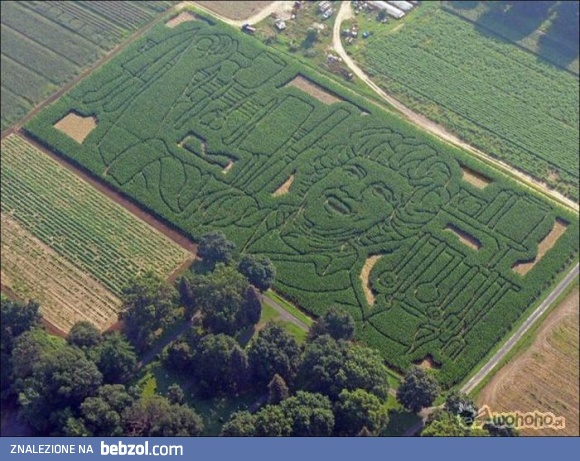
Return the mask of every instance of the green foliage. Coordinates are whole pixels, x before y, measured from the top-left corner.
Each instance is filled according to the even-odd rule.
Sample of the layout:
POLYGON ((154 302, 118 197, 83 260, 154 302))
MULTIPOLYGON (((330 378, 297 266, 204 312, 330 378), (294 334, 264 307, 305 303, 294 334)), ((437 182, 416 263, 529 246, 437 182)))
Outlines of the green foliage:
MULTIPOLYGON (((446 387, 459 382, 516 323, 578 254, 578 218, 459 151, 440 142, 356 96, 249 37, 216 24, 194 21, 169 29, 160 25, 138 40, 26 125, 27 132, 46 146, 77 163, 200 242, 201 237, 218 229, 244 254, 268 257, 277 268, 275 289, 318 317, 334 305, 349 313, 357 324, 356 339, 376 348, 390 365, 402 371, 429 355, 439 364, 438 378, 446 387), (80 146, 51 126, 71 110, 97 117, 100 124, 80 146), (511 269, 517 262, 533 259, 541 242, 558 218, 569 223, 566 232, 529 273, 522 277, 511 269), (299 74, 339 97, 342 101, 327 105, 287 83, 299 74), (379 256, 368 278, 375 304, 369 307, 360 276, 368 257, 379 256), (482 190, 463 180, 462 166, 478 172, 492 181, 482 190), (478 251, 466 246, 449 228, 469 234, 481 244, 478 251), (293 182, 288 194, 273 194, 293 174, 293 182), (225 158, 232 162, 232 169, 224 169, 225 158)), ((545 146, 542 152, 555 158, 569 151, 569 127, 574 125, 575 105, 569 100, 562 106, 522 108, 527 120, 553 111, 563 136, 546 135, 556 122, 517 124, 521 117, 510 117, 509 130, 542 125, 542 130, 519 141, 545 146)), ((511 104, 518 91, 531 101, 527 79, 510 79, 509 95, 499 101, 495 93, 476 109, 480 111, 494 101, 501 105, 511 104)), ((547 100, 558 101, 563 86, 551 82, 529 86, 552 95, 547 100)), ((476 68, 489 73, 501 53, 495 46, 476 68)), ((423 84, 441 64, 438 58, 435 66, 404 80, 423 84)), ((263 391, 277 371, 268 369, 258 380, 263 391)), ((453 74, 465 63, 462 55, 453 66, 453 74)), ((441 53, 450 47, 430 47, 428 52, 441 53)), ((527 62, 535 72, 544 65, 527 62)), ((393 75, 410 67, 397 65, 393 75)), ((448 84, 455 79, 443 78, 437 84, 448 84)), ((292 378, 279 373, 292 388, 292 378)), ((422 39, 413 54, 426 46, 422 39)), ((452 104, 463 104, 461 98, 453 98, 452 104)), ((397 58, 399 49, 388 47, 397 58)))
POLYGON ((355 333, 355 323, 351 315, 347 312, 341 309, 335 307, 331 307, 314 323, 309 332, 309 337, 312 338, 327 334, 336 340, 351 340, 355 333))
MULTIPOLYGON (((193 277, 189 283, 192 296, 196 307, 200 309, 204 328, 216 334, 222 333, 233 335, 240 331, 257 324, 260 318, 261 310, 261 303, 253 288, 249 286, 247 281, 233 266, 225 266, 220 263, 211 274, 193 277)), ((192 315, 192 310, 188 310, 188 316, 192 315)))
POLYGON ((353 436, 366 433, 376 435, 385 427, 388 421, 388 409, 385 403, 381 401, 378 397, 362 389, 357 389, 353 391, 349 391, 345 389, 340 393, 338 401, 335 406, 336 422, 336 431, 338 435, 349 436, 353 436))
POLYGON ((151 346, 155 338, 159 336, 160 332, 173 322, 176 312, 177 291, 152 272, 147 272, 134 278, 132 282, 123 290, 122 298, 123 306, 120 316, 123 322, 123 331, 138 351, 142 351, 151 346))
POLYGON ((233 256, 233 252, 235 251, 235 244, 232 242, 227 240, 224 234, 219 231, 215 231, 203 235, 199 242, 198 251, 198 255, 205 260, 207 260, 212 266, 219 262, 226 263, 230 262, 233 256))
POLYGON ((204 397, 233 394, 239 388, 238 381, 243 385, 247 382, 248 370, 247 358, 234 339, 224 334, 213 335, 209 334, 200 340, 194 355, 192 363, 192 368, 199 390, 204 397))
POLYGON ((67 342, 71 345, 76 346, 84 350, 91 349, 99 345, 102 339, 100 332, 93 323, 89 321, 82 320, 75 323, 72 327, 67 336, 67 342))
MULTIPOLYGON (((86 398, 80 406, 81 420, 82 428, 86 430, 90 436, 97 437, 117 437, 123 435, 122 418, 123 411, 134 403, 133 397, 129 395, 123 385, 116 384, 114 385, 105 385, 99 388, 95 396, 86 398)), ((78 422, 69 424, 68 431, 79 430, 78 422), (73 426, 77 426, 76 430, 73 426)))
POLYGON ((106 383, 116 383, 123 382, 128 379, 135 368, 137 364, 137 356, 133 347, 121 333, 117 332, 113 332, 104 335, 103 341, 98 351, 98 360, 97 364, 100 371, 103 375, 103 381, 106 383))
POLYGON ((268 403, 273 405, 278 404, 284 400, 289 397, 289 390, 283 378, 276 373, 268 385, 268 403))
POLYGON ((130 407, 124 411, 123 416, 124 432, 126 436, 151 437, 173 437, 177 436, 190 437, 200 435, 203 429, 203 422, 200 416, 193 410, 187 406, 171 404, 165 397, 155 395, 150 397, 142 398, 137 401, 130 407))
POLYGON ((240 261, 238 267, 240 272, 245 275, 249 282, 263 292, 267 290, 273 285, 275 278, 276 270, 270 259, 266 257, 255 256, 251 255, 244 255, 240 261))
POLYGON ((19 335, 36 327, 40 326, 41 317, 39 311, 40 305, 32 299, 27 302, 13 301, 3 297, 0 303, 0 329, 1 351, 6 354, 11 354, 14 341, 19 335))
POLYGON ((254 436, 256 431, 255 424, 255 417, 247 411, 240 411, 232 414, 229 421, 224 424, 221 433, 222 436, 231 437, 245 437, 254 436))
POLYGON ((287 331, 277 324, 269 323, 264 329, 260 330, 249 345, 248 354, 248 358, 252 376, 252 382, 256 389, 264 389, 274 376, 277 374, 287 383, 291 386, 294 381, 300 362, 300 349, 295 340, 287 331))
POLYGON ((433 375, 429 374, 419 367, 413 367, 405 377, 397 392, 397 398, 405 407, 414 412, 417 413, 423 408, 431 406, 440 391, 439 385, 433 375))
MULTIPOLYGON (((377 35, 366 43, 361 58, 378 83, 414 110, 447 127, 474 146, 523 170, 543 181, 556 171, 559 177, 552 185, 574 199, 578 199, 578 136, 579 111, 578 76, 558 68, 484 30, 479 29, 455 14, 471 14, 453 7, 453 2, 447 2, 451 7, 429 9, 420 20, 410 24, 397 33, 377 35), (413 66, 405 65, 413 61, 413 66)), ((562 45, 553 47, 555 51, 562 51, 562 45)), ((558 53, 550 52, 551 58, 558 53)))
POLYGON ((324 335, 307 344, 300 369, 298 382, 302 388, 311 392, 318 392, 328 396, 335 401, 344 389, 349 390, 361 389, 373 394, 384 400, 388 394, 388 372, 377 352, 369 348, 358 346, 350 346, 343 341, 336 341, 328 335, 324 335))

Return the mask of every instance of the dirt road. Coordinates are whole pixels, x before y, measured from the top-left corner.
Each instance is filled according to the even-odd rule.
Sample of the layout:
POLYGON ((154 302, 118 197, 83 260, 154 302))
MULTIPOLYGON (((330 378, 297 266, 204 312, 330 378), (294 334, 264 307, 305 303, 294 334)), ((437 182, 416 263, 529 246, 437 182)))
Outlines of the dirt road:
POLYGON ((580 210, 579 204, 557 192, 549 189, 545 184, 507 164, 488 155, 465 142, 439 125, 425 117, 411 110, 402 103, 384 91, 369 78, 365 73, 347 54, 342 44, 340 35, 342 22, 353 16, 350 1, 343 1, 336 17, 333 30, 333 46, 336 52, 356 76, 366 84, 378 95, 413 123, 443 140, 467 151, 499 169, 515 177, 521 182, 576 212, 580 210))
POLYGON ((291 11, 294 3, 293 1, 275 1, 251 17, 241 20, 234 20, 221 15, 193 1, 185 1, 180 4, 182 9, 185 6, 193 6, 208 13, 226 23, 238 28, 245 24, 256 24, 273 13, 282 13, 291 11))

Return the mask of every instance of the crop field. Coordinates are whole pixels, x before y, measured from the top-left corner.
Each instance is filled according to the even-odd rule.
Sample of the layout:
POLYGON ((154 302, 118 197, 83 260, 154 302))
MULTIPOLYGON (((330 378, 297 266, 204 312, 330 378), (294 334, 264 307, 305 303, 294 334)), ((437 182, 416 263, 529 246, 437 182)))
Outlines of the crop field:
POLYGON ((579 293, 577 287, 545 320, 527 349, 503 367, 484 388, 478 398, 479 406, 487 405, 495 412, 551 412, 556 416, 565 418, 565 428, 558 430, 551 428, 527 428, 520 431, 523 435, 579 436, 579 384, 580 380, 579 365, 579 293))
POLYGON ((1 21, 2 91, 1 125, 2 131, 22 117, 34 106, 72 78, 78 73, 137 29, 153 19, 155 15, 169 8, 175 2, 165 1, 111 1, 107 2, 81 1, 21 1, 3 3, 1 21))
POLYGON ((55 152, 76 162, 195 238, 219 228, 245 252, 270 256, 278 270, 276 289, 316 316, 332 305, 339 305, 351 312, 358 324, 358 338, 379 349, 392 366, 402 369, 429 356, 441 368, 437 372, 446 385, 460 381, 525 313, 553 280, 578 255, 578 217, 542 199, 459 150, 445 145, 334 83, 258 43, 254 38, 202 19, 170 28, 160 24, 25 125, 26 132, 55 152), (80 144, 53 126, 70 112, 97 119, 97 125, 80 144), (339 98, 329 105, 289 83, 299 75, 339 98), (536 258, 539 247, 558 220, 565 229, 549 250, 536 258), (513 269, 515 264, 534 261, 534 265, 524 276, 513 269), (463 178, 466 171, 482 180, 476 185, 463 178), (365 264, 374 256, 372 268, 365 264), (463 242, 476 242, 476 249, 463 242), (372 296, 365 296, 365 284, 372 296))
MULTIPOLYGON (((75 271, 79 280, 90 279, 90 285, 101 285, 111 292, 107 294, 106 312, 96 324, 102 325, 111 319, 111 309, 120 307, 117 297, 129 279, 141 271, 150 269, 164 277, 168 276, 189 256, 188 252, 132 215, 21 138, 15 135, 10 135, 2 141, 2 170, 1 174, 3 227, 2 249, 3 257, 3 279, 15 281, 18 267, 11 259, 28 260, 31 267, 46 266, 44 253, 57 254, 59 259, 65 262, 52 265, 65 268, 58 273, 75 271), (5 218, 15 222, 12 227, 20 229, 19 233, 24 234, 22 241, 32 243, 22 244, 14 238, 4 241, 5 218)), ((45 293, 36 291, 35 284, 42 282, 42 277, 36 277, 32 271, 28 283, 23 276, 17 278, 23 282, 9 285, 16 294, 25 298, 32 296, 42 299, 45 293)), ((84 313, 94 321, 93 316, 98 315, 98 303, 91 303, 84 313)), ((73 276, 63 276, 62 280, 69 280, 73 276)), ((50 278, 59 280, 56 272, 50 278)))
POLYGON ((579 161, 579 79, 577 75, 545 61, 502 38, 483 34, 471 23, 435 4, 425 4, 418 9, 414 18, 396 31, 371 37, 355 56, 378 84, 409 107, 448 128, 475 147, 528 173, 578 201, 579 161))

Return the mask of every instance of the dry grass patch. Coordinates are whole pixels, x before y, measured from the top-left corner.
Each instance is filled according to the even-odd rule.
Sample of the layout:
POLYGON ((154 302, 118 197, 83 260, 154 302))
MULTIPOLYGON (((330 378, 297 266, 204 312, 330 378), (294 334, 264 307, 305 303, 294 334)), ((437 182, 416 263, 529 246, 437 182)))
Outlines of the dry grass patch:
POLYGON ((472 185, 480 189, 482 189, 489 185, 492 182, 491 179, 478 172, 467 167, 461 164, 461 168, 463 173, 463 179, 472 185))
POLYGON ((538 249, 537 256, 532 261, 524 262, 517 262, 513 267, 514 271, 521 275, 527 274, 544 255, 555 245, 557 241, 565 232, 568 224, 561 220, 557 219, 552 229, 548 234, 538 245, 538 249))
POLYGON ((293 184, 295 176, 293 173, 279 188, 274 191, 272 195, 275 197, 277 197, 288 193, 292 184, 293 184))
POLYGON ((300 89, 323 103, 328 105, 340 102, 343 100, 330 93, 329 91, 308 79, 300 75, 298 75, 285 86, 292 86, 300 89))
POLYGON ((427 355, 424 359, 418 362, 416 362, 416 365, 420 368, 427 370, 433 370, 440 369, 441 366, 435 361, 431 355, 427 355))
POLYGON ((181 12, 179 15, 166 22, 165 25, 170 28, 173 28, 184 22, 194 21, 197 19, 194 15, 189 12, 181 12))
POLYGON ((459 238, 460 242, 474 250, 477 251, 481 248, 481 244, 478 239, 477 239, 466 232, 462 230, 451 224, 448 224, 445 230, 453 233, 459 238))
POLYGON ((375 297, 370 284, 370 274, 374 266, 378 261, 382 255, 372 255, 367 258, 364 265, 360 275, 362 282, 363 291, 368 304, 372 307, 375 303, 375 297))
POLYGON ((15 295, 22 299, 37 299, 41 305, 41 313, 46 320, 61 330, 68 332, 74 323, 80 320, 89 320, 103 331, 117 320, 117 314, 121 306, 121 301, 101 284, 57 253, 27 231, 14 219, 7 214, 1 213, 1 262, 2 284, 7 286, 15 295))
POLYGON ((503 367, 483 389, 478 399, 480 406, 487 404, 493 412, 551 412, 556 416, 564 416, 567 424, 564 430, 556 430, 548 428, 538 430, 524 429, 520 431, 523 435, 579 436, 579 381, 580 377, 579 368, 579 291, 575 290, 546 318, 529 349, 503 367))
POLYGON ((84 117, 74 112, 71 112, 56 123, 54 127, 79 143, 82 143, 89 134, 93 130, 97 127, 97 120, 94 116, 84 117))
POLYGON ((230 19, 239 20, 246 19, 256 14, 269 5, 273 3, 272 1, 196 1, 196 3, 214 12, 230 19))
POLYGON ((222 172, 223 174, 227 174, 233 167, 234 166, 234 162, 233 161, 229 161, 225 167, 223 168, 222 172))

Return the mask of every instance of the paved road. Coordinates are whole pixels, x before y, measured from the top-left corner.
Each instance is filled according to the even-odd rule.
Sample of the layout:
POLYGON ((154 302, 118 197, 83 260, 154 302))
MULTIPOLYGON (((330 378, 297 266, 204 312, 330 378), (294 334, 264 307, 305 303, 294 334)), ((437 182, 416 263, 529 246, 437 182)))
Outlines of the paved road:
POLYGON ((462 392, 467 393, 471 392, 497 365, 515 345, 521 338, 538 319, 565 290, 578 276, 579 272, 579 265, 577 264, 526 320, 513 335, 489 361, 461 388, 462 392))
POLYGON ((414 124, 431 133, 443 140, 467 151, 499 169, 516 177, 522 183, 540 192, 577 213, 580 209, 579 204, 557 192, 549 189, 546 185, 509 165, 488 155, 472 146, 434 122, 410 109, 402 103, 384 91, 369 78, 366 74, 347 54, 342 44, 340 35, 342 22, 352 16, 350 1, 343 1, 339 10, 334 24, 332 45, 336 52, 355 75, 366 84, 378 95, 414 124))
POLYGON ((294 324, 304 331, 308 331, 309 327, 304 323, 286 310, 280 305, 275 301, 264 295, 262 295, 262 301, 270 306, 280 313, 281 317, 286 321, 294 324))

